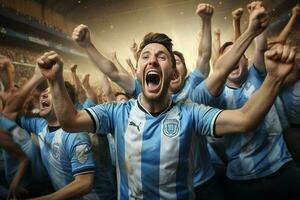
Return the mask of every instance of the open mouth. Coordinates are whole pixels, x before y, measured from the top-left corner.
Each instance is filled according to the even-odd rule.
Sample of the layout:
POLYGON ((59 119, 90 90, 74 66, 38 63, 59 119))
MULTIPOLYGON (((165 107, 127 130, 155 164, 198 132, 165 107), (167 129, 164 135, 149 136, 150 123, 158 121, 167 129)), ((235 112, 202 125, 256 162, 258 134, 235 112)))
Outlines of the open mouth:
POLYGON ((49 102, 48 102, 44 100, 42 100, 41 103, 41 108, 46 108, 50 106, 49 102))
POLYGON ((149 71, 146 76, 146 83, 148 87, 150 90, 154 90, 158 89, 159 85, 160 85, 160 81, 161 79, 159 74, 157 73, 159 72, 153 71, 149 71))

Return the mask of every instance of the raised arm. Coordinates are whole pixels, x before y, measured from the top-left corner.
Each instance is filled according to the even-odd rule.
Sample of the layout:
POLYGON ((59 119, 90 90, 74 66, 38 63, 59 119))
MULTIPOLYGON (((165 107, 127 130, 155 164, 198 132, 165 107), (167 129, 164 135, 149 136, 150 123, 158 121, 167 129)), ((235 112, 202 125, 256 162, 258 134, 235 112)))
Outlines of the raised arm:
POLYGON ((10 61, 9 59, 5 58, 0 61, 0 71, 4 71, 6 75, 7 79, 7 88, 4 90, 9 93, 13 92, 14 86, 15 71, 15 67, 14 66, 10 61))
POLYGON ((129 58, 127 59, 126 60, 127 65, 130 67, 131 72, 134 78, 135 76, 136 78, 136 66, 135 68, 130 58, 129 58))
POLYGON ((90 32, 87 26, 83 25, 80 25, 75 28, 73 32, 72 37, 80 46, 84 48, 86 52, 95 65, 107 76, 113 81, 116 83, 127 92, 127 93, 132 94, 134 90, 134 81, 132 77, 127 73, 125 74, 120 72, 114 64, 97 50, 93 44, 90 39, 90 32))
POLYGON ((260 7, 252 11, 249 17, 249 24, 245 32, 236 40, 228 51, 219 57, 220 58, 216 61, 216 65, 214 71, 214 72, 211 76, 206 79, 206 83, 209 90, 212 95, 217 96, 224 85, 228 76, 231 72, 237 65, 240 59, 244 54, 244 53, 255 37, 261 33, 268 26, 269 22, 269 18, 266 11, 264 7, 260 7))
POLYGON ((266 69, 268 73, 261 87, 247 102, 241 109, 233 110, 226 110, 220 113, 216 121, 216 126, 215 133, 219 136, 227 134, 240 133, 246 133, 254 130, 263 120, 265 116, 271 107, 279 91, 283 84, 285 78, 291 71, 294 64, 295 56, 296 53, 295 48, 291 48, 287 46, 278 45, 273 48, 265 53, 266 61, 266 69))
POLYGON ((31 93, 33 89, 35 89, 44 79, 44 77, 42 76, 38 67, 36 67, 35 71, 32 77, 27 81, 25 85, 8 97, 7 101, 3 110, 3 114, 8 118, 15 120, 16 117, 18 112, 21 110, 25 101, 31 93))
POLYGON ((137 63, 138 59, 138 46, 136 42, 135 41, 134 39, 131 47, 130 45, 130 49, 133 55, 135 60, 136 60, 137 63))
POLYGON ((48 195, 43 196, 41 197, 35 198, 32 200, 37 200, 62 199, 77 199, 87 194, 92 190, 93 186, 94 177, 94 173, 86 173, 84 174, 76 175, 74 180, 70 183, 64 187, 57 191, 48 195))
POLYGON ((20 198, 27 193, 28 193, 21 185, 22 178, 23 178, 29 165, 30 165, 30 161, 27 156, 22 150, 13 140, 9 133, 1 129, 0 130, 0 147, 5 150, 5 151, 19 162, 17 170, 13 179, 9 187, 9 196, 12 197, 16 198, 20 198))
POLYGON ((88 113, 84 110, 77 112, 69 96, 65 87, 63 76, 63 62, 60 56, 54 51, 50 51, 43 54, 37 61, 42 74, 48 81, 50 87, 51 95, 56 98, 53 98, 53 106, 58 120, 63 129, 69 132, 94 132, 93 122, 88 113))
POLYGON ((212 52, 212 56, 211 60, 212 64, 212 67, 213 71, 215 69, 215 65, 216 61, 219 57, 219 50, 221 46, 221 33, 220 29, 216 29, 214 32, 214 39, 212 52))
POLYGON ((85 74, 84 78, 83 79, 82 84, 86 93, 87 97, 87 98, 91 99, 96 105, 98 102, 98 100, 96 91, 91 87, 90 82, 90 76, 89 74, 85 74))
POLYGON ((108 102, 112 101, 115 101, 115 96, 112 89, 111 84, 107 77, 102 73, 101 74, 99 78, 100 82, 100 85, 103 93, 106 97, 108 102))
POLYGON ((74 84, 75 82, 75 87, 80 103, 83 103, 87 98, 87 96, 82 84, 76 72, 77 66, 76 64, 73 64, 70 69, 71 69, 71 73, 74 84))
POLYGON ((263 73, 264 72, 266 71, 265 66, 264 54, 267 49, 267 38, 266 29, 265 31, 260 34, 260 35, 255 38, 255 48, 253 58, 253 62, 257 70, 258 70, 263 73))
POLYGON ((117 57, 117 55, 115 51, 113 51, 112 54, 112 61, 116 66, 120 72, 121 73, 128 74, 128 76, 131 76, 127 70, 122 66, 117 57))
POLYGON ((233 21, 234 37, 234 41, 236 41, 241 35, 241 29, 240 24, 241 18, 243 14, 243 8, 239 8, 235 10, 232 13, 233 21))
POLYGON ((198 50, 197 64, 196 65, 199 70, 206 76, 208 76, 210 69, 209 60, 210 62, 212 48, 211 29, 211 21, 214 10, 213 6, 209 4, 199 4, 197 8, 196 13, 201 17, 202 21, 202 37, 201 37, 199 45, 198 50))
POLYGON ((300 4, 297 4, 292 10, 292 14, 287 24, 281 32, 279 36, 275 39, 275 41, 281 43, 285 43, 288 37, 288 36, 292 30, 292 28, 295 23, 297 18, 300 14, 300 4))

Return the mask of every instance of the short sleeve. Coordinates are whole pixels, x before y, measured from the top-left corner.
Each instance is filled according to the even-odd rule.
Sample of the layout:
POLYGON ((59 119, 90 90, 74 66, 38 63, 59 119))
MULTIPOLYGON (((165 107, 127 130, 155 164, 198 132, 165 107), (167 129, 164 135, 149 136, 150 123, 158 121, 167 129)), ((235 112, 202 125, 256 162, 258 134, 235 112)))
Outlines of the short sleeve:
POLYGON ((93 155, 92 147, 88 134, 84 133, 79 133, 75 134, 70 134, 66 140, 67 153, 70 155, 71 164, 72 172, 73 176, 75 176, 82 173, 90 172, 94 172, 95 170, 95 163, 93 155))
POLYGON ((27 132, 36 134, 36 135, 40 132, 41 132, 44 127, 47 126, 47 122, 44 119, 40 118, 35 118, 23 117, 19 117, 17 121, 21 128, 25 129, 27 132))
POLYGON ((114 111, 114 107, 118 104, 115 102, 110 103, 98 105, 90 108, 84 109, 88 112, 94 123, 95 131, 97 133, 112 133, 114 132, 113 127, 114 111))
MULTIPOLYGON (((201 104, 212 106, 217 106, 217 105, 219 101, 220 96, 213 96, 210 92, 207 86, 206 81, 203 81, 194 89, 191 96, 191 100, 196 103, 201 104)), ((220 93, 221 96, 223 89, 224 91, 224 86, 222 90, 220 93)))
POLYGON ((199 105, 194 105, 193 113, 195 125, 195 133, 206 136, 214 136, 214 132, 215 122, 218 116, 222 111, 222 110, 215 108, 214 108, 201 104, 199 105))

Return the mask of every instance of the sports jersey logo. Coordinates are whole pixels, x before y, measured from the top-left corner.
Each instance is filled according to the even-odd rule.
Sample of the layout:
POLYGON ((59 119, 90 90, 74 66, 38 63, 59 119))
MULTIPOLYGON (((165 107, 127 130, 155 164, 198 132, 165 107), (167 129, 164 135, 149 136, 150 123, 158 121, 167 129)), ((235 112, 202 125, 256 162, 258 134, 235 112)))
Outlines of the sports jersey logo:
POLYGON ((51 150, 52 148, 52 154, 55 159, 58 160, 60 155, 59 150, 59 146, 58 142, 53 142, 52 145, 51 150))
POLYGON ((131 121, 130 120, 129 125, 132 126, 136 127, 139 132, 140 132, 140 129, 141 121, 138 126, 137 124, 136 126, 135 122, 131 121))
POLYGON ((78 161, 82 164, 84 164, 86 161, 88 157, 88 155, 89 149, 87 144, 84 144, 76 146, 75 154, 78 161))
POLYGON ((174 137, 178 135, 179 129, 179 121, 176 119, 166 119, 165 121, 164 119, 163 126, 163 132, 166 136, 170 137, 174 137))

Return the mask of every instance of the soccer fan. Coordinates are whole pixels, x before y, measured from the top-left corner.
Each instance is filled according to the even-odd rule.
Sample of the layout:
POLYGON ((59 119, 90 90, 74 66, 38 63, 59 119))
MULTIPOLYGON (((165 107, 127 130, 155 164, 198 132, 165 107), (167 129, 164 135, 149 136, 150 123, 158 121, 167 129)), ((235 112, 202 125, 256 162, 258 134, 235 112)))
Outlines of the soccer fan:
MULTIPOLYGON (((277 107, 281 101, 278 97, 275 103, 262 121, 259 127, 251 132, 243 135, 239 135, 225 136, 226 146, 226 151, 228 163, 227 170, 227 176, 230 180, 231 199, 262 199, 266 198, 281 199, 288 197, 292 199, 298 197, 300 184, 299 180, 300 171, 293 162, 283 139, 282 133, 285 128, 283 124, 284 113, 280 112, 277 107)), ((225 43, 220 52, 223 54, 216 63, 216 71, 202 83, 202 88, 206 88, 201 93, 197 87, 193 100, 196 102, 204 102, 209 105, 224 109, 236 109, 242 107, 262 86, 266 71, 263 54, 267 47, 265 33, 262 33, 268 24, 268 16, 261 2, 253 2, 248 7, 250 14, 250 21, 249 26, 245 32, 233 43, 225 43), (246 59, 244 53, 251 42, 260 33, 254 56, 254 63, 248 71, 246 59)), ((289 59, 291 54, 286 50, 291 48, 289 46, 277 44, 272 47, 282 54, 281 58, 284 62, 289 59)), ((266 59, 267 65, 270 65, 270 60, 266 59)), ((295 54, 295 49, 291 47, 293 54, 295 54)))
POLYGON ((94 106, 98 103, 97 95, 90 85, 89 80, 89 76, 86 75, 83 80, 83 82, 81 82, 76 72, 77 68, 77 66, 78 65, 74 64, 71 67, 71 71, 73 82, 75 83, 76 95, 76 100, 75 104, 77 108, 78 109, 82 109, 94 106))
POLYGON ((30 198, 40 196, 52 192, 52 188, 50 180, 41 160, 39 148, 34 142, 31 137, 25 130, 20 128, 16 123, 8 119, 3 116, 0 116, 0 146, 3 150, 4 161, 5 171, 5 177, 10 186, 7 195, 8 198, 30 198))
POLYGON ((140 46, 140 53, 138 61, 137 76, 142 88, 142 92, 137 99, 133 99, 127 102, 119 103, 110 103, 90 108, 78 112, 73 106, 65 88, 62 74, 63 63, 59 55, 52 51, 46 53, 38 59, 38 64, 44 77, 48 80, 52 95, 58 97, 53 100, 54 109, 57 114, 57 118, 64 129, 73 132, 84 131, 100 133, 112 133, 116 140, 118 184, 118 199, 139 198, 188 199, 192 194, 192 181, 190 161, 190 155, 192 134, 221 136, 228 134, 245 133, 254 130, 263 118, 273 103, 284 79, 292 68, 295 52, 289 48, 285 49, 284 55, 288 54, 288 59, 283 58, 282 53, 276 47, 265 54, 268 61, 267 69, 268 73, 261 87, 256 93, 242 108, 235 110, 221 110, 195 104, 174 103, 167 92, 171 80, 174 76, 174 72, 176 65, 172 49, 171 39, 164 34, 151 33, 146 35, 140 46))
MULTIPOLYGON (((57 199, 72 199, 76 198, 89 199, 100 199, 101 195, 101 191, 98 190, 99 184, 89 136, 85 133, 71 134, 66 132, 61 129, 60 124, 57 120, 57 116, 54 111, 52 103, 53 99, 48 88, 43 91, 40 96, 40 117, 35 118, 18 115, 18 112, 22 106, 25 99, 36 86, 44 80, 37 66, 34 74, 28 82, 19 90, 10 97, 3 111, 4 116, 17 121, 21 128, 25 129, 28 133, 33 133, 37 136, 41 150, 42 160, 51 180, 55 192, 45 196, 37 197, 37 199, 44 199, 48 198, 57 199)), ((65 83, 73 103, 75 102, 75 91, 71 84, 65 83)))

